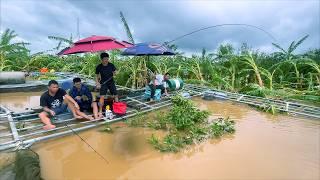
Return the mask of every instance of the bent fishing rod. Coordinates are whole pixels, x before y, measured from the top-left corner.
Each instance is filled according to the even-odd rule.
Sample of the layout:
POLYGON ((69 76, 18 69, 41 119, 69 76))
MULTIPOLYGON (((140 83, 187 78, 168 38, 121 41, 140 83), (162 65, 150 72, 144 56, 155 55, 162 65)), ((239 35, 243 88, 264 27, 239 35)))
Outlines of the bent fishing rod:
POLYGON ((243 26, 253 28, 261 31, 266 34, 273 40, 277 42, 277 40, 272 34, 260 27, 254 25, 239 23, 228 23, 226 24, 221 24, 210 26, 204 27, 193 31, 177 37, 169 41, 163 43, 163 45, 167 45, 173 42, 181 39, 185 37, 201 31, 213 28, 225 26, 243 26))

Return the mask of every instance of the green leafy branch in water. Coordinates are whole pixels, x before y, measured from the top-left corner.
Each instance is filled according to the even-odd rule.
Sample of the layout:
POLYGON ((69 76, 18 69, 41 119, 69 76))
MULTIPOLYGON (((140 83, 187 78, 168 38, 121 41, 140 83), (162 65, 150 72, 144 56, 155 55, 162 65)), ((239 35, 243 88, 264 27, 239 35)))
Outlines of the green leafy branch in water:
POLYGON ((229 120, 229 117, 225 119, 221 118, 220 118, 211 125, 210 126, 210 134, 215 137, 219 137, 226 133, 234 133, 235 131, 235 126, 234 128, 235 122, 231 120, 229 120))
POLYGON ((277 109, 276 108, 274 105, 270 104, 267 104, 263 107, 263 111, 270 113, 274 115, 278 113, 280 111, 277 109))
POLYGON ((102 132, 113 133, 113 129, 111 128, 110 123, 106 123, 102 129, 101 130, 102 132))
POLYGON ((159 111, 157 112, 156 113, 156 117, 152 120, 154 121, 151 121, 147 122, 147 126, 150 128, 157 130, 161 129, 166 130, 169 128, 167 119, 163 115, 164 112, 163 111, 159 111))
POLYGON ((224 134, 229 133, 235 133, 234 121, 229 120, 229 118, 220 118, 215 121, 209 122, 208 120, 209 112, 200 110, 196 108, 192 101, 181 97, 182 96, 176 96, 172 98, 173 106, 166 115, 160 118, 154 122, 151 122, 152 126, 148 126, 157 129, 168 129, 169 133, 161 139, 153 134, 148 140, 149 143, 162 152, 177 152, 186 147, 187 145, 196 144, 210 138, 220 137, 224 134))
MULTIPOLYGON (((133 127, 138 127, 149 128, 157 130, 164 130, 168 132, 165 136, 161 138, 156 136, 154 134, 146 140, 156 149, 162 152, 177 152, 185 148, 189 145, 196 144, 211 138, 217 138, 227 133, 234 133, 235 131, 234 122, 228 118, 219 118, 212 121, 208 120, 209 115, 209 111, 202 111, 197 108, 191 100, 184 98, 180 96, 176 96, 172 98, 173 105, 171 109, 162 111, 158 111, 154 114, 149 114, 147 115, 137 111, 137 115, 127 121, 125 121, 128 126, 133 127)), ((104 131, 108 132, 112 132, 110 125, 106 124, 104 131)))

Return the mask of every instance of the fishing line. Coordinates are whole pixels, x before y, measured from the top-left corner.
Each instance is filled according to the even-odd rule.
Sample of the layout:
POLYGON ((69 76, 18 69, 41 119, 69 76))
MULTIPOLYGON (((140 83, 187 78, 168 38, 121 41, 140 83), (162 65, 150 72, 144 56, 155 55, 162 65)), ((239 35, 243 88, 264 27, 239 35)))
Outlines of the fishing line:
POLYGON ((196 33, 200 31, 206 30, 212 28, 224 26, 244 26, 254 28, 259 30, 265 33, 266 34, 275 41, 277 42, 276 38, 270 33, 263 29, 259 27, 253 25, 247 24, 243 24, 234 23, 230 24, 220 24, 206 27, 198 29, 189 33, 179 36, 169 41, 162 43, 165 45, 167 45, 173 42, 183 38, 192 34, 196 33))
POLYGON ((109 161, 98 152, 87 142, 75 131, 69 126, 68 127, 68 123, 66 122, 64 123, 66 127, 67 127, 77 136, 82 140, 80 141, 82 141, 87 145, 99 156, 108 164, 109 164, 109 161))

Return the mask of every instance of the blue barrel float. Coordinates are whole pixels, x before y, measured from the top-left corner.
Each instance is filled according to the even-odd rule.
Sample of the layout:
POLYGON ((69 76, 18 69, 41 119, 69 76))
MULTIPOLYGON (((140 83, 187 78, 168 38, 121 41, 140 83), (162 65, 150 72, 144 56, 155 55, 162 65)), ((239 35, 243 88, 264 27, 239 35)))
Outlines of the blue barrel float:
POLYGON ((182 89, 184 84, 182 80, 183 79, 177 78, 173 78, 175 79, 170 79, 166 81, 170 90, 173 90, 171 91, 182 89))

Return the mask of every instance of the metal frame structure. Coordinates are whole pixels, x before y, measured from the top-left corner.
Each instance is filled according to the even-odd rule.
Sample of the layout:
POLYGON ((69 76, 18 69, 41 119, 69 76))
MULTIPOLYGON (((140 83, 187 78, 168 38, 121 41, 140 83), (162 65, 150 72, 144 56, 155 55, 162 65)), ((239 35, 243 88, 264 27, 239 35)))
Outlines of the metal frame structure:
MULTIPOLYGON (((160 101, 148 102, 144 100, 143 93, 138 94, 140 95, 128 96, 120 100, 127 103, 128 105, 127 113, 123 116, 117 116, 111 120, 99 119, 91 121, 78 121, 70 116, 70 114, 64 115, 64 117, 71 117, 68 119, 62 119, 55 122, 57 128, 50 130, 42 130, 43 125, 40 121, 38 117, 38 113, 35 111, 26 111, 18 113, 13 112, 1 105, 0 108, 5 111, 5 116, 3 113, 0 123, 6 123, 10 125, 10 131, 1 134, 0 139, 4 138, 8 139, 4 142, 0 142, 0 151, 6 150, 10 150, 21 149, 30 147, 34 143, 58 137, 64 136, 77 132, 89 129, 109 123, 113 123, 118 121, 125 120, 128 118, 136 116, 138 114, 145 113, 159 109, 168 106, 172 104, 170 98, 164 98, 160 101), (24 126, 20 125, 23 124, 24 126)), ((191 93, 191 96, 201 96, 201 93, 191 93)), ((175 94, 179 92, 174 92, 175 94)))

